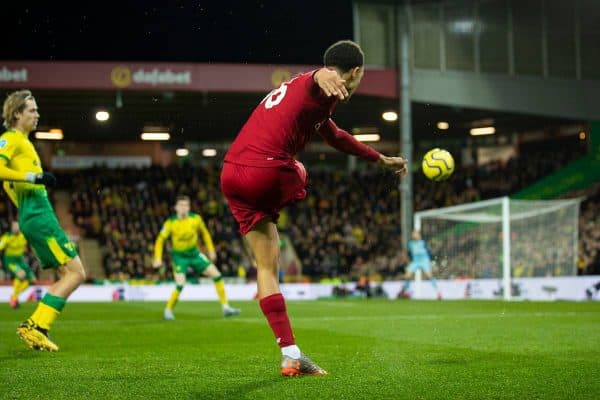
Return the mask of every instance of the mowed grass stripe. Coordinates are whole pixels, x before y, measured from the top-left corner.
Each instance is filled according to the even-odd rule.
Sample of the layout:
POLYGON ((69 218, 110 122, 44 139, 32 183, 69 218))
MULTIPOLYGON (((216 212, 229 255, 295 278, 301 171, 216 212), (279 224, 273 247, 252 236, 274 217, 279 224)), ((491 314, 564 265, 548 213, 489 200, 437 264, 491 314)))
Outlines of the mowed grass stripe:
POLYGON ((278 375, 279 352, 256 302, 234 303, 244 311, 241 319, 224 319, 216 302, 181 302, 176 309, 177 320, 171 323, 162 321, 163 303, 73 303, 68 305, 52 333, 62 350, 55 354, 31 352, 20 343, 14 333, 15 325, 30 313, 34 305, 28 304, 16 312, 7 307, 0 310, 0 398, 88 399, 93 398, 262 399, 285 398, 338 399, 460 398, 465 399, 496 398, 595 398, 600 388, 599 342, 600 303, 515 303, 460 301, 436 302, 351 300, 343 301, 287 302, 300 347, 332 374, 328 376, 285 379, 278 375))

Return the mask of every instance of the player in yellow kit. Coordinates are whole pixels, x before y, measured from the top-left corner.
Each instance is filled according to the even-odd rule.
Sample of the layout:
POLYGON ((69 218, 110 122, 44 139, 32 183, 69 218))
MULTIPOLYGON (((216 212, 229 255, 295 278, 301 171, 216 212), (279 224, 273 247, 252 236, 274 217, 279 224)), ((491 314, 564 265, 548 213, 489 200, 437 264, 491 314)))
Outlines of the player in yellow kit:
POLYGON ((50 173, 43 171, 40 159, 33 145, 28 138, 29 133, 35 130, 40 117, 35 99, 27 89, 11 93, 6 99, 3 105, 3 123, 7 131, 0 136, 0 179, 7 194, 19 210, 19 224, 20 228, 39 260, 43 269, 52 268, 58 269, 60 279, 50 286, 32 315, 17 328, 17 334, 30 348, 38 350, 58 351, 58 346, 49 339, 48 332, 56 318, 62 310, 69 296, 85 279, 85 271, 74 244, 68 238, 60 226, 48 198, 46 186, 55 186, 56 178, 50 173))
POLYGON ((173 309, 186 282, 187 268, 192 267, 196 272, 212 278, 221 304, 224 316, 238 315, 241 310, 230 307, 227 300, 223 279, 220 272, 213 263, 216 259, 216 253, 212 239, 201 216, 190 212, 190 200, 188 196, 177 196, 175 207, 176 214, 166 220, 155 242, 153 267, 158 268, 163 265, 163 251, 164 241, 171 237, 171 253, 173 265, 173 271, 176 284, 176 288, 172 293, 164 311, 164 318, 169 321, 174 319, 173 309), (198 232, 200 232, 208 253, 208 257, 198 250, 198 232))
POLYGON ((18 296, 35 280, 35 276, 29 265, 25 262, 24 255, 27 245, 27 241, 22 232, 20 232, 18 221, 11 222, 11 231, 6 233, 0 237, 0 252, 4 251, 3 264, 6 269, 12 273, 14 279, 13 284, 13 293, 10 298, 9 304, 14 309, 19 308, 18 296))

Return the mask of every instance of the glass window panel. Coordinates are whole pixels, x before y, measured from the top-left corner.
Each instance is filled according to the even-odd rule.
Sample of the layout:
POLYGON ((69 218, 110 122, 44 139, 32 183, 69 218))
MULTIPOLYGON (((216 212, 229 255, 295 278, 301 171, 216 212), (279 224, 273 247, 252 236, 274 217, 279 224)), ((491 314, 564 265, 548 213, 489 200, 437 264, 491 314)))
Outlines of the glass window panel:
POLYGON ((508 21, 507 0, 481 0, 478 9, 480 33, 479 41, 480 67, 482 72, 499 73, 508 73, 508 21))
POLYGON ((391 37, 393 30, 391 27, 392 21, 390 12, 393 8, 391 6, 381 5, 360 4, 360 41, 361 45, 365 51, 365 64, 371 66, 390 66, 394 65, 394 55, 392 51, 393 47, 391 45, 395 38, 391 37))
POLYGON ((440 69, 440 14, 439 5, 435 4, 424 4, 412 7, 414 61, 415 67, 421 68, 440 69))
POLYGON ((600 5, 598 0, 581 0, 579 14, 580 16, 581 64, 582 79, 589 79, 600 80, 600 5))
POLYGON ((527 75, 543 75, 542 52, 542 21, 541 2, 535 1, 512 0, 511 5, 513 25, 513 43, 514 53, 515 73, 527 75))
POLYGON ((464 70, 474 70, 474 37, 475 23, 473 9, 473 2, 469 1, 452 1, 444 4, 444 25, 446 49, 446 66, 449 69, 464 70))
POLYGON ((566 78, 573 78, 576 74, 575 51, 575 13, 574 3, 561 0, 546 0, 546 8, 545 8, 547 32, 548 67, 549 75, 552 76, 566 78))

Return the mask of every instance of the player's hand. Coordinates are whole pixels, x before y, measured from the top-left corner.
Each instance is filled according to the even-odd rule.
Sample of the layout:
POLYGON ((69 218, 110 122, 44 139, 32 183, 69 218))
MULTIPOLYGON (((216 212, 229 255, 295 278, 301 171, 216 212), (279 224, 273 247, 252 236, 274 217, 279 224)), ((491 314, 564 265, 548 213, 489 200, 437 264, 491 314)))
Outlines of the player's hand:
POLYGON ((348 92, 345 86, 344 87, 345 80, 340 77, 337 71, 326 68, 322 68, 315 73, 314 77, 315 81, 318 85, 323 91, 327 97, 334 96, 341 100, 343 100, 349 96, 348 92))
POLYGON ((407 161, 401 157, 392 157, 381 155, 380 156, 378 163, 384 167, 395 170, 395 174, 399 175, 402 177, 406 176, 408 172, 408 168, 407 161))
POLYGON ((152 265, 154 269, 160 268, 163 264, 162 260, 154 260, 152 265))
POLYGON ((208 252, 208 258, 213 262, 215 262, 217 259, 217 255, 215 251, 212 251, 208 252))
POLYGON ((51 173, 47 172, 41 173, 26 173, 26 180, 32 183, 37 184, 41 184, 48 187, 52 187, 56 186, 56 180, 55 176, 51 173))

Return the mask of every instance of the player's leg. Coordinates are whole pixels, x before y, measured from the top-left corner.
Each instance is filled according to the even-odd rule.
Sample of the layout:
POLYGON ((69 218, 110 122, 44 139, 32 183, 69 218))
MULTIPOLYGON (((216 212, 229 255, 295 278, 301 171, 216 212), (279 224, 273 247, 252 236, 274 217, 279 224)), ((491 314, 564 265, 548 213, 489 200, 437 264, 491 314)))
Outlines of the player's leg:
POLYGON ((442 295, 438 287, 436 278, 433 276, 430 267, 429 268, 425 268, 423 271, 425 276, 430 282, 432 286, 436 293, 438 300, 442 300, 442 295))
POLYGON ((238 165, 225 162, 223 167, 221 178, 221 188, 228 201, 229 206, 240 227, 240 231, 249 245, 257 265, 257 288, 260 307, 268 322, 282 351, 281 373, 285 375, 316 374, 327 373, 302 354, 295 342, 287 312, 285 301, 279 289, 278 276, 279 238, 274 222, 276 214, 283 207, 306 196, 306 173, 301 171, 301 163, 297 164, 298 168, 257 168, 238 165))
POLYGON ((282 353, 282 363, 281 374, 286 375, 315 374, 319 375, 327 373, 306 356, 302 354, 295 340, 289 319, 284 298, 280 291, 278 279, 279 237, 275 224, 269 218, 265 218, 256 224, 245 236, 253 254, 257 265, 257 282, 259 302, 261 309, 267 320, 275 336, 282 353))
POLYGON ((16 310, 19 306, 18 296, 20 292, 20 287, 22 283, 22 279, 17 275, 14 276, 13 283, 13 292, 10 297, 9 302, 10 307, 16 310))
POLYGON ((173 266, 174 277, 176 285, 167 302, 164 311, 164 320, 174 320, 175 318, 173 311, 174 308, 178 302, 181 293, 186 283, 186 274, 185 272, 187 268, 183 266, 181 262, 175 263, 174 259, 174 268, 173 266))
POLYGON ((15 278, 13 282, 13 294, 11 295, 10 302, 11 307, 17 309, 19 306, 18 296, 29 286, 29 279, 27 270, 20 265, 16 263, 12 263, 12 269, 10 264, 8 268, 14 272, 15 278))
POLYGON ((215 265, 211 263, 204 269, 202 273, 206 276, 212 278, 222 309, 224 316, 226 317, 238 315, 240 314, 240 310, 234 308, 229 305, 226 294, 222 275, 215 265))
POLYGON ((78 287, 85 281, 85 271, 80 259, 78 256, 68 261, 58 269, 60 277, 48 290, 29 319, 20 325, 17 331, 19 335, 31 348, 39 350, 58 351, 58 346, 49 340, 48 333, 54 322, 63 309, 69 296, 78 287))
POLYGON ((19 272, 18 276, 20 280, 19 284, 14 294, 15 301, 17 308, 19 304, 18 300, 18 296, 29 287, 31 283, 35 281, 35 276, 29 265, 27 265, 23 257, 20 257, 17 262, 18 266, 19 272))
POLYGON ((40 195, 33 195, 25 200, 20 209, 20 225, 22 231, 40 260, 43 269, 54 268, 58 269, 60 277, 48 290, 29 319, 20 325, 17 330, 18 335, 27 343, 30 348, 41 350, 58 351, 58 347, 48 337, 48 333, 53 323, 64 307, 68 298, 75 289, 85 281, 86 273, 77 252, 75 244, 71 242, 60 226, 47 197, 40 195))
POLYGON ((24 272, 24 278, 19 289, 19 293, 21 293, 30 286, 30 284, 34 282, 35 280, 35 276, 32 271, 30 266, 26 263, 23 257, 21 257, 20 260, 20 266, 21 268, 24 272))
POLYGON ((413 273, 409 271, 409 272, 406 273, 405 278, 402 289, 402 292, 407 292, 409 291, 411 282, 413 278, 413 273))
POLYGON ((77 287, 81 285, 85 280, 86 274, 82 262, 78 256, 62 265, 58 270, 60 277, 54 284, 50 286, 48 292, 60 297, 67 299, 77 287))
POLYGON ((411 283, 416 269, 416 265, 412 262, 406 267, 405 277, 404 275, 404 282, 401 291, 399 295, 400 298, 408 298, 409 296, 409 292, 411 283))
POLYGON ((15 262, 14 258, 10 257, 5 257, 3 261, 4 264, 11 273, 13 277, 13 292, 10 297, 9 302, 10 307, 14 309, 19 308, 18 296, 20 292, 20 288, 25 277, 25 272, 20 269, 18 263, 15 262))

